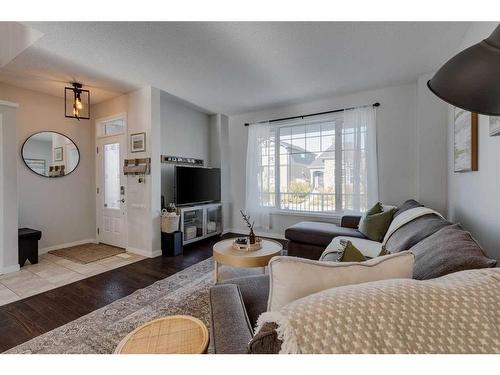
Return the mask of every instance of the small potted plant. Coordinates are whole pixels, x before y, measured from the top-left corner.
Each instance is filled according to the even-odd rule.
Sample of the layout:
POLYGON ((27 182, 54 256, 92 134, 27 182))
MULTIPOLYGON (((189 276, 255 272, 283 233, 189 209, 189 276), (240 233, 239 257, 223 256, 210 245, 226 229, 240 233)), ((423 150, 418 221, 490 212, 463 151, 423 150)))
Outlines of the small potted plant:
POLYGON ((252 245, 256 243, 256 238, 255 234, 253 230, 254 224, 254 222, 250 222, 250 216, 245 214, 241 209, 240 212, 244 221, 249 229, 250 229, 249 238, 249 244, 252 245))

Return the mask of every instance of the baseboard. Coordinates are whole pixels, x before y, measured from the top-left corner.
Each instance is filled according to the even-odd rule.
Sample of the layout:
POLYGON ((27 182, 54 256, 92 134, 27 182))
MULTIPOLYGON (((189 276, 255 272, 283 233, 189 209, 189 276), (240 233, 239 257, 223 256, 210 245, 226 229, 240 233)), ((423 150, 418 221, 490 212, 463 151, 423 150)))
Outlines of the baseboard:
POLYGON ((163 254, 162 253, 161 249, 153 251, 152 253, 144 250, 131 247, 126 247, 126 251, 129 252, 143 256, 150 258, 154 258, 163 254))
POLYGON ((40 254, 44 254, 50 251, 55 250, 61 249, 69 247, 81 245, 89 243, 97 243, 97 239, 83 239, 85 240, 81 240, 62 244, 52 246, 39 249, 38 252, 40 254))
POLYGON ((0 273, 1 274, 6 274, 16 272, 20 270, 20 268, 19 264, 18 264, 10 266, 4 267, 3 267, 0 273))
MULTIPOLYGON (((285 239, 284 235, 270 232, 254 231, 257 236, 283 240, 285 239)), ((248 229, 246 228, 229 228, 222 233, 224 234, 229 233, 244 234, 248 234, 248 229)))

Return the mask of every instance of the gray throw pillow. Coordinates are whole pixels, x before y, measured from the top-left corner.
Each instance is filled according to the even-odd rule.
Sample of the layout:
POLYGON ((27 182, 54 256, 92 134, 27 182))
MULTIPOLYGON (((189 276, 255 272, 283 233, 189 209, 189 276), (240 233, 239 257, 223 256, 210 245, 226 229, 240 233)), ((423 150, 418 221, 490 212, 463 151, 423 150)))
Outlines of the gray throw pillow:
POLYGON ((396 217, 403 212, 410 209, 418 207, 424 207, 424 205, 413 199, 408 199, 410 200, 406 200, 400 207, 398 207, 394 214, 394 217, 396 217))
POLYGON ((464 270, 495 267, 498 261, 486 257, 482 249, 472 237, 470 233, 461 229, 460 225, 455 224, 446 226, 415 245, 410 250, 415 256, 414 273, 413 278, 422 280, 436 278, 448 274, 464 270))
POLYGON ((394 253, 407 250, 429 236, 446 226, 453 224, 434 214, 429 214, 417 218, 400 227, 393 232, 386 243, 386 247, 389 253, 394 253))

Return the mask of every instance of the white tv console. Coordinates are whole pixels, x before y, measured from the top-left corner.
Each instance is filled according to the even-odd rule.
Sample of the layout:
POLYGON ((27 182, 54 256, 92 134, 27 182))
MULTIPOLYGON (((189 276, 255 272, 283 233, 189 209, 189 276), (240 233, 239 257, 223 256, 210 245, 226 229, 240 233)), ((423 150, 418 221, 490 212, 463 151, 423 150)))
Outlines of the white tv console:
POLYGON ((177 208, 178 213, 180 216, 180 230, 183 234, 183 244, 187 244, 201 240, 222 233, 222 203, 210 203, 191 206, 182 206, 177 208))

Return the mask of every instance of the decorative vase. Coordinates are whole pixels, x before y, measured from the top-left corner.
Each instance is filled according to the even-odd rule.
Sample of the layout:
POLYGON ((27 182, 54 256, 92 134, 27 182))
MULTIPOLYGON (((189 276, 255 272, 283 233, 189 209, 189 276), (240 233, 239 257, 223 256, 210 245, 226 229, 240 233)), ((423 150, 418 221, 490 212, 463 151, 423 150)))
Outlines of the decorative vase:
POLYGON ((249 242, 251 245, 256 243, 256 238, 255 234, 253 230, 253 229, 252 227, 249 235, 249 242))

